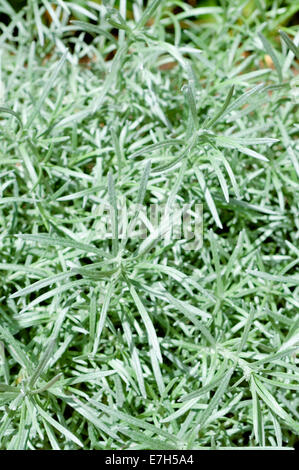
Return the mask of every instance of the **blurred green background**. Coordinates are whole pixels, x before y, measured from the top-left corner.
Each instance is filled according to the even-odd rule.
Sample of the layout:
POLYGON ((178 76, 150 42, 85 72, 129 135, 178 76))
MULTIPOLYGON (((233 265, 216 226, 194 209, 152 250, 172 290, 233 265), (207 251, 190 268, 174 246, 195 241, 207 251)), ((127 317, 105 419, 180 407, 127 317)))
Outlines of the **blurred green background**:
MULTIPOLYGON (((252 13, 257 9, 264 10, 268 8, 273 10, 273 8, 277 10, 277 16, 271 21, 270 32, 276 30, 282 26, 291 26, 298 25, 299 0, 248 0, 247 4, 244 0, 188 0, 175 3, 180 4, 187 4, 193 7, 220 6, 227 6, 231 4, 237 4, 244 5, 243 13, 245 18, 249 18, 252 13)), ((30 0, 10 0, 9 2, 13 7, 17 11, 29 2, 30 0)), ((72 0, 72 2, 84 6, 88 8, 86 0, 72 0)), ((132 11, 132 5, 135 0, 127 0, 127 8, 128 12, 132 11)), ((119 0, 110 0, 110 6, 119 7, 119 0)), ((209 21, 213 21, 212 15, 206 15, 205 19, 201 16, 201 20, 209 21)), ((174 5, 173 9, 178 12, 182 9, 178 6, 174 5)), ((143 0, 144 7, 152 0, 143 0)), ((101 4, 103 0, 92 0, 95 2, 101 4)), ((31 0, 43 4, 42 0, 31 0)), ((54 0, 52 4, 56 3, 54 0)))

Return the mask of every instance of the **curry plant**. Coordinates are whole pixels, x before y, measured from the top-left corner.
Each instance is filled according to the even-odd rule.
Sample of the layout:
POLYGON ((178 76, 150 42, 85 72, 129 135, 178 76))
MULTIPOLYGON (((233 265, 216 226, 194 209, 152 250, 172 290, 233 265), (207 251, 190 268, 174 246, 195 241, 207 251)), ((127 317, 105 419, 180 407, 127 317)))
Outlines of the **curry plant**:
POLYGON ((30 0, 21 4, 0 0, 0 137, 0 274, 0 449, 166 449, 293 448, 298 432, 298 375, 296 355, 298 348, 298 184, 298 28, 288 21, 296 13, 293 2, 224 0, 213 6, 192 6, 187 2, 167 0, 102 1, 30 0), (202 205, 202 241, 192 250, 187 229, 175 238, 171 219, 163 216, 155 228, 148 214, 151 207, 171 209, 175 204, 179 207, 202 205))

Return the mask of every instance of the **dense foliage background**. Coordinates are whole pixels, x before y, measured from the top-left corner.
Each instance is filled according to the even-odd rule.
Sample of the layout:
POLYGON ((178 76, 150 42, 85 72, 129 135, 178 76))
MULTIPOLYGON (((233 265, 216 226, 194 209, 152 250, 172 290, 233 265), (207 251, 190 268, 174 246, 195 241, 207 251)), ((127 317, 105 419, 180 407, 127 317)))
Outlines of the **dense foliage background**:
POLYGON ((142 1, 0 1, 0 190, 0 341, 0 445, 2 449, 158 449, 270 447, 294 447, 298 430, 298 299, 298 57, 299 34, 296 19, 298 1, 150 1, 146 7, 142 1), (116 205, 120 199, 147 204, 203 203, 203 246, 194 252, 186 249, 187 240, 159 239, 159 233, 144 239, 119 240, 116 223, 111 238, 102 237, 102 203, 116 205))

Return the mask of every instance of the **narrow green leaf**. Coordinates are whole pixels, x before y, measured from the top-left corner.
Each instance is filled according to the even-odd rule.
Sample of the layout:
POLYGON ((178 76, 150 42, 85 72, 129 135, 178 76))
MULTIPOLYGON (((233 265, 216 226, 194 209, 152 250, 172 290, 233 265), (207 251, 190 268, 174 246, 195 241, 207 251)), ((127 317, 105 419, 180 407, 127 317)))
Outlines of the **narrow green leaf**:
POLYGON ((116 256, 118 252, 118 245, 119 247, 118 238, 118 215, 116 195, 114 181, 112 173, 110 169, 108 176, 108 190, 110 206, 112 226, 112 247, 113 255, 116 256))
POLYGON ((55 420, 37 404, 36 403, 36 407, 38 411, 38 412, 41 416, 43 418, 60 433, 65 436, 66 439, 73 442, 80 447, 84 447, 83 443, 70 431, 63 426, 58 422, 55 420))
POLYGON ((136 26, 136 30, 140 30, 148 21, 150 19, 157 9, 162 3, 163 6, 163 0, 153 0, 149 2, 141 17, 139 21, 136 26))
MULTIPOLYGON (((191 321, 199 330, 209 343, 213 346, 217 345, 216 344, 215 340, 211 334, 208 329, 203 323, 199 321, 195 315, 197 308, 190 306, 185 302, 180 301, 167 292, 165 292, 165 296, 168 301, 177 309, 191 321)), ((199 314, 202 315, 200 311, 199 310, 199 314)))
POLYGON ((170 139, 168 140, 146 146, 130 155, 129 155, 128 159, 133 159, 141 155, 146 155, 151 152, 160 149, 160 148, 169 147, 176 145, 180 145, 184 144, 184 141, 179 139, 170 139))
POLYGON ((70 398, 65 398, 65 401, 89 422, 90 422, 98 429, 102 431, 112 438, 117 440, 119 443, 120 439, 119 436, 108 426, 103 422, 103 420, 98 417, 98 415, 94 409, 84 403, 76 397, 70 398))
POLYGON ((177 441, 176 437, 168 432, 149 423, 142 419, 136 418, 124 412, 119 410, 95 401, 91 400, 95 407, 106 413, 109 416, 114 416, 117 420, 121 419, 125 422, 132 426, 146 430, 150 432, 155 435, 155 434, 166 439, 168 439, 174 443, 178 442, 177 441))
POLYGON ((54 350, 56 340, 54 339, 53 339, 49 341, 48 345, 45 350, 41 357, 39 362, 32 376, 29 381, 29 387, 31 387, 32 388, 37 380, 41 375, 46 367, 49 360, 52 356, 52 354, 54 350))
POLYGON ((162 357, 160 349, 159 342, 157 337, 156 332, 151 319, 146 310, 135 289, 129 280, 127 279, 128 286, 133 299, 139 312, 144 323, 145 327, 147 331, 149 343, 153 349, 158 360, 162 363, 162 357))
POLYGON ((24 351, 25 347, 17 340, 13 336, 7 328, 1 325, 0 326, 0 335, 5 342, 8 349, 16 361, 18 363, 30 372, 34 369, 30 360, 29 360, 27 351, 24 351))
POLYGON ((279 404, 274 397, 258 379, 254 376, 254 382, 256 386, 256 391, 257 393, 270 409, 271 411, 282 419, 293 429, 297 432, 299 432, 299 424, 290 417, 286 412, 279 404))
POLYGON ((256 392, 256 386, 253 379, 251 377, 251 383, 250 381, 251 386, 252 402, 252 409, 253 423, 254 433, 256 441, 260 446, 264 446, 265 444, 265 437, 263 417, 261 410, 259 399, 256 392))
POLYGON ((199 429, 203 429, 206 421, 213 411, 219 404, 223 397, 223 396, 227 389, 229 382, 234 371, 234 367, 231 367, 227 372, 222 380, 213 397, 210 401, 206 409, 201 412, 197 421, 197 425, 192 433, 193 437, 197 433, 199 429))
POLYGON ((281 37, 284 41, 288 47, 294 54, 299 61, 299 48, 295 44, 285 32, 281 30, 279 30, 279 33, 281 37))
POLYGON ((97 354, 96 353, 98 349, 101 336, 105 323, 110 302, 114 289, 114 283, 110 282, 106 293, 105 296, 101 311, 99 320, 97 326, 94 342, 93 349, 93 354, 97 354))
POLYGON ((255 277, 261 278, 266 280, 271 281, 293 285, 299 285, 299 277, 297 278, 293 276, 273 275, 269 273, 262 272, 260 271, 247 269, 247 273, 255 277))
POLYGON ((16 234, 15 236, 24 240, 35 241, 44 245, 70 247, 83 251, 87 253, 92 253, 109 258, 112 258, 112 256, 105 252, 91 245, 78 242, 71 239, 65 238, 53 237, 48 235, 42 234, 35 235, 27 234, 16 234))
POLYGON ((40 280, 23 289, 20 290, 11 295, 10 298, 15 298, 28 295, 29 294, 36 291, 65 279, 73 275, 76 275, 76 271, 70 270, 70 271, 52 276, 49 277, 45 279, 40 280))
POLYGON ((62 375, 64 374, 60 373, 55 376, 49 381, 39 388, 32 391, 31 393, 34 394, 39 394, 44 392, 48 390, 57 382, 64 376, 62 375))
POLYGON ((265 37, 262 33, 259 32, 258 35, 263 44, 264 48, 267 53, 271 58, 273 62, 277 72, 278 73, 279 81, 282 82, 282 75, 281 66, 276 54, 271 44, 265 37))
POLYGON ((234 90, 234 84, 230 89, 225 101, 223 105, 217 114, 210 120, 205 124, 204 122, 203 126, 205 128, 211 128, 221 117, 223 118, 232 98, 234 90))
POLYGON ((41 95, 26 123, 25 128, 29 128, 39 112, 44 102, 55 82, 55 81, 59 74, 65 62, 67 54, 67 52, 65 52, 62 56, 57 65, 56 66, 55 70, 53 71, 45 85, 41 95))
POLYGON ((199 169, 196 166, 194 170, 199 183, 204 195, 207 204, 210 210, 214 220, 217 226, 222 229, 223 227, 219 217, 215 203, 207 186, 202 173, 199 169))
POLYGON ((4 107, 0 107, 0 113, 6 113, 11 115, 16 118, 21 128, 23 128, 23 124, 20 115, 14 111, 8 108, 4 107))
POLYGON ((84 279, 83 280, 79 280, 71 282, 69 282, 63 285, 53 289, 47 292, 36 298, 26 306, 26 307, 21 310, 20 314, 24 313, 26 311, 31 309, 35 306, 44 301, 61 293, 76 287, 88 284, 88 280, 84 279))

